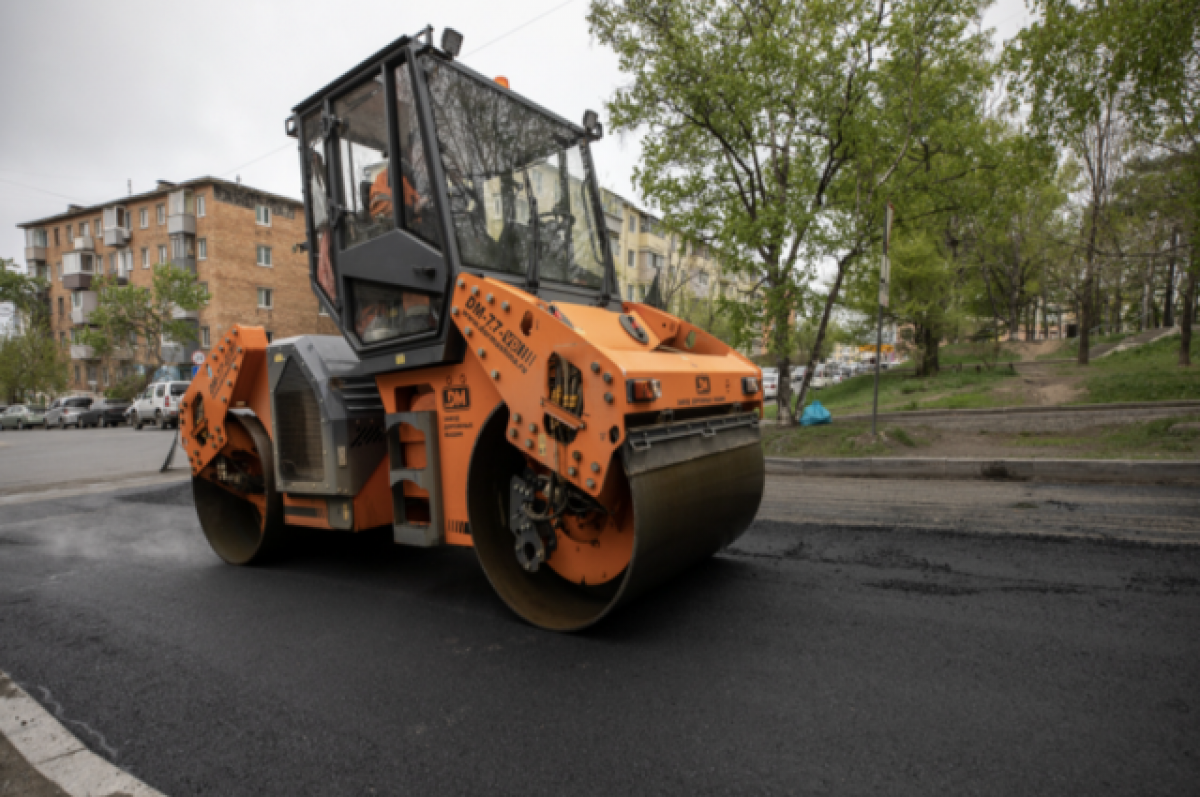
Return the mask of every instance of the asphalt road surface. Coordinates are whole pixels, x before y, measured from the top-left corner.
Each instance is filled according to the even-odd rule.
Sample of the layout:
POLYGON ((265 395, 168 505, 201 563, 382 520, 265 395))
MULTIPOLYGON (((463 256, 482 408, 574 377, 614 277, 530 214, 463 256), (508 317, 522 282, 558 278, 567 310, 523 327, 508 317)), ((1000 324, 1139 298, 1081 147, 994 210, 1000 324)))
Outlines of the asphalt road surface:
MULTIPOLYGON (((797 482, 771 480, 762 516, 735 547, 581 635, 554 635, 522 625, 493 595, 470 550, 396 548, 384 537, 303 535, 288 558, 268 568, 233 568, 217 562, 198 529, 186 484, 0 507, 0 667, 98 753, 169 795, 572 794, 1194 794, 1200 773, 1200 546, 1163 546, 976 533, 932 523, 922 531, 910 505, 904 524, 888 523, 888 509, 841 525, 797 504, 797 482)), ((1139 487, 1126 497, 1174 507, 1175 515, 1200 525, 1200 500, 1193 491, 1139 487)), ((1045 488, 1072 493, 1079 503, 1113 501, 1114 487, 1045 488)), ((880 483, 837 481, 858 504, 880 483)), ((1015 524, 1039 510, 1012 509, 1015 524)), ((814 484, 828 506, 833 486, 814 484)))
MULTIPOLYGON (((170 448, 172 431, 146 427, 139 432, 126 425, 107 429, 44 429, 40 427, 23 431, 7 430, 0 432, 0 496, 23 492, 75 487, 122 478, 131 478, 156 474, 163 464, 170 448)), ((182 467, 186 465, 183 457, 178 457, 176 464, 182 467)))

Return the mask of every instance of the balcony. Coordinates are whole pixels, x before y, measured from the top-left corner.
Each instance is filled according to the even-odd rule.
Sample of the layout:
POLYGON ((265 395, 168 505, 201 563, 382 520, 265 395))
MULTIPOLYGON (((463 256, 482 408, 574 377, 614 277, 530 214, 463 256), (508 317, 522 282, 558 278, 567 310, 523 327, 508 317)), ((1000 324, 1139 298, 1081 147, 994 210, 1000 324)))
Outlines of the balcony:
POLYGON ((93 291, 76 291, 71 298, 71 315, 72 323, 76 325, 86 324, 97 305, 97 293, 93 291))
POLYGON ((106 246, 113 247, 122 247, 127 246, 130 240, 131 234, 129 230, 120 227, 106 228, 104 234, 104 242, 106 246))
POLYGON ((172 308, 171 315, 174 320, 198 320, 200 316, 200 310, 187 310, 174 305, 172 308))
POLYGON ((74 249, 76 252, 95 251, 95 245, 94 238, 90 235, 83 236, 74 237, 74 249))
POLYGON ((26 263, 32 268, 35 263, 41 263, 46 261, 48 244, 46 229, 26 229, 25 234, 26 241, 25 252, 26 263))
POLYGON ((194 339, 185 343, 181 343, 165 339, 162 341, 161 350, 162 359, 168 363, 190 363, 192 355, 199 349, 198 323, 193 320, 192 325, 195 329, 194 339))
POLYGON ((130 239, 130 218, 125 207, 118 206, 105 209, 103 218, 104 234, 104 242, 106 246, 115 247, 122 247, 127 245, 130 239))
POLYGON ((81 344, 72 344, 70 347, 70 355, 72 360, 92 360, 97 359, 93 347, 81 344))
POLYGON ((195 199, 191 190, 180 190, 169 195, 168 231, 169 235, 185 234, 194 236, 196 232, 195 199))
POLYGON ((68 290, 90 290, 93 278, 97 270, 96 256, 92 252, 82 251, 66 252, 63 257, 63 273, 62 284, 68 290))
POLYGON ((134 352, 132 346, 112 349, 109 354, 109 359, 124 361, 134 359, 134 352))

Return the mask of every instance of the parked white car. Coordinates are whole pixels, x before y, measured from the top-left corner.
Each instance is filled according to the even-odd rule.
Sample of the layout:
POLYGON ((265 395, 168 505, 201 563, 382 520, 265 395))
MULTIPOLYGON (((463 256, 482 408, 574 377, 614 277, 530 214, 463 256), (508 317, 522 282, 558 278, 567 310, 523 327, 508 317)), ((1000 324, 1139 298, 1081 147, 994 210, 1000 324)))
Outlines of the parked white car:
MULTIPOLYGON (((828 383, 824 364, 817 364, 809 385, 811 389, 823 389, 828 383)), ((791 382, 793 394, 798 393, 803 381, 804 376, 807 370, 807 366, 799 367, 793 369, 791 382)))
POLYGON ((763 391, 764 399, 768 400, 777 398, 778 392, 778 384, 779 376, 777 368, 762 368, 763 380, 763 391))
POLYGON ((189 386, 189 382, 177 381, 152 383, 144 392, 136 398, 128 413, 130 424, 139 431, 146 424, 152 424, 160 428, 178 428, 178 405, 189 386))

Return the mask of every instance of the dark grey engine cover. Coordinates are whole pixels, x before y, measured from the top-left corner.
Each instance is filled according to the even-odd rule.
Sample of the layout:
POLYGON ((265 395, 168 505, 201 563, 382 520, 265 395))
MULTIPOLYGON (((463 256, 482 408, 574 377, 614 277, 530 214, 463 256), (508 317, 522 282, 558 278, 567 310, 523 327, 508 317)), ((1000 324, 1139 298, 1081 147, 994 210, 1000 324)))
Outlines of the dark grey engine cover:
POLYGON ((268 348, 268 373, 271 397, 276 476, 279 491, 298 494, 352 496, 357 494, 385 456, 387 450, 384 408, 373 376, 351 375, 360 362, 342 336, 301 336, 274 341, 268 348))

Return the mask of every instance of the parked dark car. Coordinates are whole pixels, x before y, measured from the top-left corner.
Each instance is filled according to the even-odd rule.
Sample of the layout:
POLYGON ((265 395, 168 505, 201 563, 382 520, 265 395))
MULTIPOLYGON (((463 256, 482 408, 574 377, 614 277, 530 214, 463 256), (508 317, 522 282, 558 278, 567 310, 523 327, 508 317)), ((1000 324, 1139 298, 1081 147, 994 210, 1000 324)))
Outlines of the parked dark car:
POLYGON ((96 427, 107 428, 111 426, 118 426, 126 421, 126 412, 131 405, 129 401, 102 398, 95 401, 87 411, 80 415, 79 424, 81 428, 96 427))

